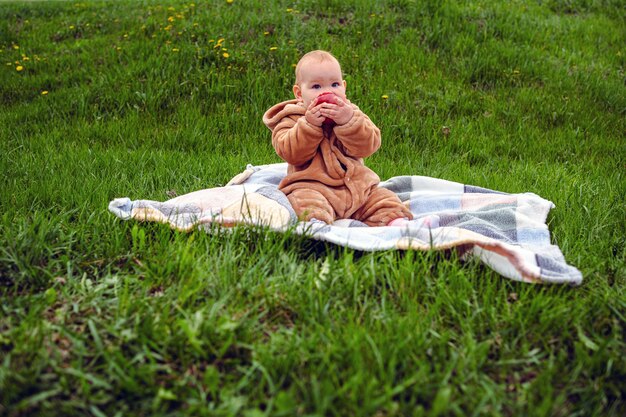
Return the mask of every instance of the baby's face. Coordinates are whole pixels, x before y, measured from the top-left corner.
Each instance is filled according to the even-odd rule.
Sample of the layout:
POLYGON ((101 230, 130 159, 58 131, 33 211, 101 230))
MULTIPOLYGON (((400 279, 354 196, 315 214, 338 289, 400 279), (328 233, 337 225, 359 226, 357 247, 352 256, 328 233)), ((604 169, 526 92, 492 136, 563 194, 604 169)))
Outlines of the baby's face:
POLYGON ((303 66, 300 72, 300 84, 293 87, 296 98, 301 99, 306 107, 321 94, 327 92, 331 92, 345 100, 346 83, 342 78, 341 68, 337 62, 328 60, 330 61, 313 62, 303 66))

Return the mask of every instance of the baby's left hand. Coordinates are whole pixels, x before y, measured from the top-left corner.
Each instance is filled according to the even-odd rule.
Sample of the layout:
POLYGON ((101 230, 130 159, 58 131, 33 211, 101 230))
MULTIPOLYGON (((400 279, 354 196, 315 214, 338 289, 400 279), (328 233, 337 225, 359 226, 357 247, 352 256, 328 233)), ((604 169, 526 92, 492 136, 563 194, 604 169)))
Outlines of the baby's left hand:
POLYGON ((354 114, 354 110, 350 104, 349 100, 340 98, 336 96, 335 98, 336 104, 324 103, 322 108, 320 110, 322 116, 332 119, 338 125, 342 125, 348 123, 354 114))

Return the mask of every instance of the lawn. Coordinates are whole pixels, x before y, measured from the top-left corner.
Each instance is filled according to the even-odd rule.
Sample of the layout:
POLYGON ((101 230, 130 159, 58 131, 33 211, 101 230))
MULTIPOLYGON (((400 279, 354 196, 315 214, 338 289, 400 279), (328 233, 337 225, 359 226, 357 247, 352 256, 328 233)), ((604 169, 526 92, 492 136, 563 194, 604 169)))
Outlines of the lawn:
POLYGON ((222 0, 205 2, 162 1, 0 2, 0 416, 193 416, 622 416, 626 414, 626 12, 620 0, 469 1, 351 0, 296 1, 222 0), (382 129, 383 145, 366 163, 384 179, 398 175, 425 175, 512 193, 533 192, 556 203, 548 219, 552 240, 584 275, 582 286, 531 285, 505 279, 476 261, 461 261, 452 253, 391 251, 364 253, 258 227, 179 233, 165 225, 119 221, 106 207, 116 197, 166 200, 171 196, 222 185, 247 166, 280 162, 260 117, 269 106, 292 97, 293 64, 311 49, 330 49, 342 63, 350 97, 382 129))

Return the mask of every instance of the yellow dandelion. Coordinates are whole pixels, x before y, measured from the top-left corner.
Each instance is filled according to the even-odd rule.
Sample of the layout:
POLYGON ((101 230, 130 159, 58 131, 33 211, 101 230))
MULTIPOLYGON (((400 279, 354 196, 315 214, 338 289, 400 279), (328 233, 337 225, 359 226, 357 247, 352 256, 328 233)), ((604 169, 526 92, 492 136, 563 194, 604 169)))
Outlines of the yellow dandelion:
POLYGON ((172 52, 179 52, 179 48, 174 48, 173 47, 172 52))
POLYGON ((278 47, 274 46, 273 46, 269 48, 270 51, 274 51, 278 49, 278 47))
POLYGON ((168 11, 175 11, 175 8, 170 6, 170 7, 167 8, 168 11))
POLYGON ((265 31, 264 34, 266 36, 270 35, 270 32, 269 31, 265 31))
POLYGON ((227 5, 228 4, 232 4, 234 0, 226 0, 227 5))
POLYGON ((225 52, 221 55, 225 58, 229 58, 230 55, 226 52, 225 52))
POLYGON ((18 50, 20 47, 19 46, 14 44, 13 47, 13 49, 18 50))
POLYGON ((24 68, 23 66, 19 65, 16 67, 16 71, 21 72, 24 68))
POLYGON ((170 23, 175 21, 175 18, 172 16, 171 16, 167 19, 169 23, 170 21, 170 23))
POLYGON ((389 97, 389 96, 385 94, 386 95, 382 95, 381 97, 383 100, 387 100, 389 97))
POLYGON ((49 91, 45 90, 41 92, 41 95, 46 95, 49 93, 47 92, 49 91))
POLYGON ((292 8, 288 8, 287 7, 286 12, 289 13, 293 12, 293 9, 292 8))
POLYGON ((71 30, 75 29, 75 26, 74 25, 70 25, 69 28, 71 30))

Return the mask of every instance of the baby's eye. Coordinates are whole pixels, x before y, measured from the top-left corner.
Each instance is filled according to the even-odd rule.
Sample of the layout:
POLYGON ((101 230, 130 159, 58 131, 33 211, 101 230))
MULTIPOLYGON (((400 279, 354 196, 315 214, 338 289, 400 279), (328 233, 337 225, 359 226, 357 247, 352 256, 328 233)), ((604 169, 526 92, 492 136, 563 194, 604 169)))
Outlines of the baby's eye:
POLYGON ((340 85, 340 83, 338 82, 334 82, 332 85, 332 87, 339 87, 340 85))
POLYGON ((315 89, 319 89, 322 87, 318 84, 313 84, 311 88, 315 89))

